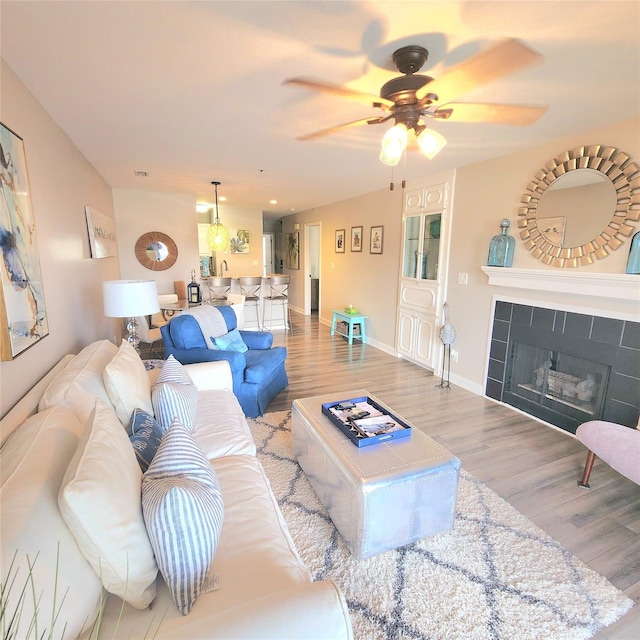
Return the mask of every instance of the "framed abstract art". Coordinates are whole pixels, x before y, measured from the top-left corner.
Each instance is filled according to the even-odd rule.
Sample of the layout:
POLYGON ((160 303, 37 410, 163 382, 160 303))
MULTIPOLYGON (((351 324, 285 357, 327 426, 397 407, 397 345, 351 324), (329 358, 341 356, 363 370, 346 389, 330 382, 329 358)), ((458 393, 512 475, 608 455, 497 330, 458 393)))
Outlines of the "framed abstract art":
POLYGON ((299 255, 299 232, 286 233, 286 242, 285 265, 286 268, 296 270, 300 268, 299 255))
POLYGON ((0 360, 11 360, 47 336, 49 332, 44 296, 36 230, 31 201, 23 139, 0 122, 0 188, 2 196, 0 206, 0 245, 2 249, 3 268, 1 270, 0 323, 0 360))

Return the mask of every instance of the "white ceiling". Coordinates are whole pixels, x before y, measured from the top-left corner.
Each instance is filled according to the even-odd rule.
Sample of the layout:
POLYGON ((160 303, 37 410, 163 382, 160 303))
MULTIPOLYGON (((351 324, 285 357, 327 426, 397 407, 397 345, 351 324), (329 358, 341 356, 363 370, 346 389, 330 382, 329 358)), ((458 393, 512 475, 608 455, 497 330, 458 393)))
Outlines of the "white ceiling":
POLYGON ((298 135, 381 113, 356 102, 280 83, 289 76, 309 76, 376 95, 384 81, 398 75, 390 60, 397 47, 415 43, 429 49, 429 59, 421 71, 437 78, 441 71, 505 37, 517 37, 544 56, 544 62, 460 97, 462 101, 549 105, 549 111, 530 127, 434 122, 433 126, 448 139, 448 146, 431 162, 413 150, 395 170, 396 182, 518 151, 564 135, 585 131, 640 116, 640 3, 636 1, 427 1, 423 2, 313 1, 47 1, 41 2, 1 0, 1 56, 112 187, 193 193, 199 201, 213 201, 212 180, 219 180, 229 205, 262 210, 278 217, 387 187, 392 171, 378 161, 379 145, 386 126, 363 126, 311 141, 297 141, 298 135), (148 178, 135 177, 135 170, 149 171, 148 178))

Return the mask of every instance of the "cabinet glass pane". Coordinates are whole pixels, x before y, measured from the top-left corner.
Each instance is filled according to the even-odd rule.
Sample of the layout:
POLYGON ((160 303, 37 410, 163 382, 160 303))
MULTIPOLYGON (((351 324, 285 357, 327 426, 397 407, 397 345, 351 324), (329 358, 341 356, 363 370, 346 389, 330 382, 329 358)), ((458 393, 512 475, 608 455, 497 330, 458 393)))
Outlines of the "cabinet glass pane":
POLYGON ((441 218, 441 214, 432 214, 424 217, 425 221, 423 230, 422 247, 422 258, 421 279, 437 280, 438 272, 439 249, 441 218))
POLYGON ((420 230, 421 216, 412 216, 406 218, 405 227, 404 256, 402 277, 413 278, 418 277, 417 270, 418 258, 418 254, 420 247, 420 230))

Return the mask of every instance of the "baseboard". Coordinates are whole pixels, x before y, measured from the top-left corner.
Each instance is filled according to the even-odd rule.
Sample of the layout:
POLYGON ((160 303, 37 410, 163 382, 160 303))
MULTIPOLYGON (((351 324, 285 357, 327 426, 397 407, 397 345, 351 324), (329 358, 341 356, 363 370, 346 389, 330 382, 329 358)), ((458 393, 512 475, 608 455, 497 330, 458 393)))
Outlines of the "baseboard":
POLYGON ((451 374, 450 380, 453 384, 473 393, 480 396, 484 395, 484 391, 483 386, 477 383, 471 381, 461 376, 455 374, 451 374))

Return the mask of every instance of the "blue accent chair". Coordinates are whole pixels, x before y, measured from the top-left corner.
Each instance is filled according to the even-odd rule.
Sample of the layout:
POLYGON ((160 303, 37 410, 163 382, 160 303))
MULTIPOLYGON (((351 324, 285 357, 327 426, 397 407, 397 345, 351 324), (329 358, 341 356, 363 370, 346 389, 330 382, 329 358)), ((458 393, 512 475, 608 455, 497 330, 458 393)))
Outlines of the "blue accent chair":
MULTIPOLYGON (((273 347, 273 336, 270 332, 252 331, 243 331, 239 332, 248 349, 244 352, 213 349, 208 348, 198 322, 193 316, 186 314, 176 315, 169 323, 161 327, 164 346, 164 355, 165 359, 172 355, 181 363, 188 364, 208 361, 227 360, 230 364, 233 382, 233 390, 246 416, 254 418, 262 415, 275 395, 289 384, 285 366, 287 348, 279 346, 273 347)), ((237 328, 237 319, 232 307, 216 307, 223 315, 229 331, 237 328)))

